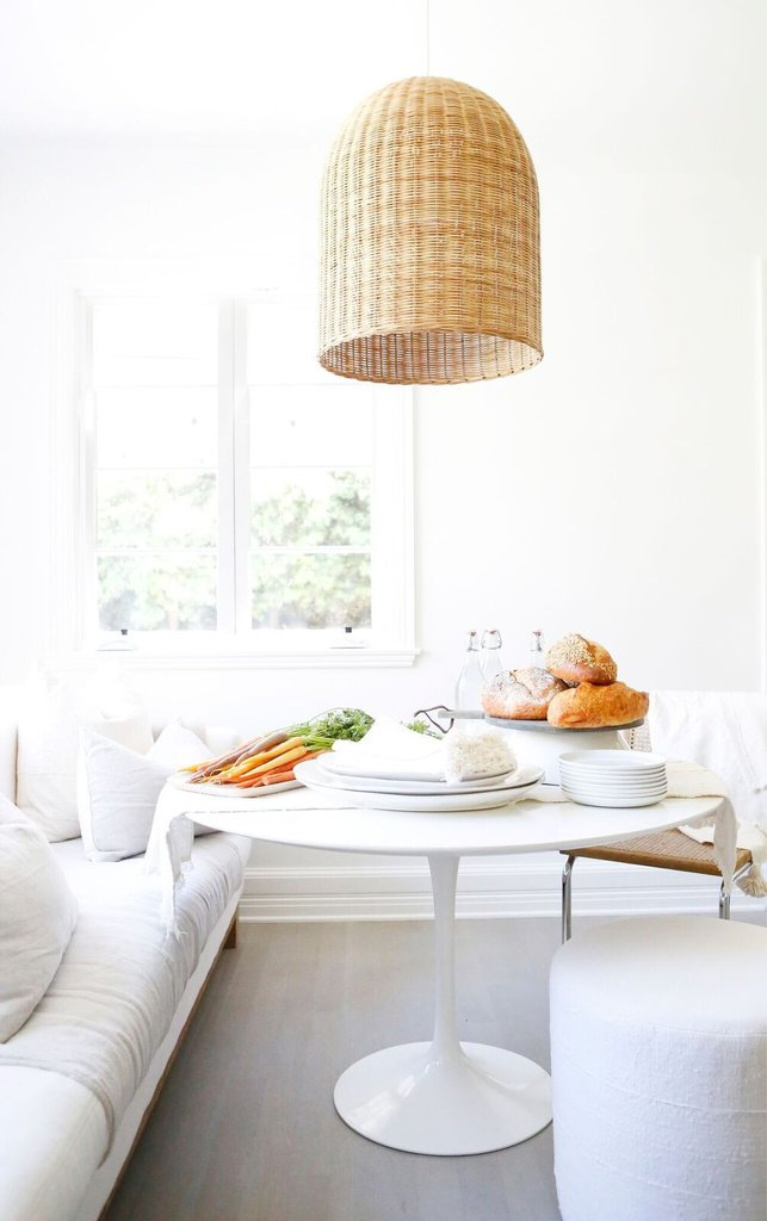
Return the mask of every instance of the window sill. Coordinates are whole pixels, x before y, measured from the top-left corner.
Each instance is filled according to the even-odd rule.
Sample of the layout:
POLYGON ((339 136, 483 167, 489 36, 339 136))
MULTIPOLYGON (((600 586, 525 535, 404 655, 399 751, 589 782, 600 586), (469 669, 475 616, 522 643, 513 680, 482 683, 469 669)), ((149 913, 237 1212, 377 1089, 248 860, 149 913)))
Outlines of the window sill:
POLYGON ((89 671, 117 661, 124 670, 137 672, 243 670, 407 668, 415 665, 420 649, 382 649, 340 646, 287 651, 222 651, 166 652, 135 649, 95 649, 53 658, 52 663, 57 670, 75 672, 89 671))

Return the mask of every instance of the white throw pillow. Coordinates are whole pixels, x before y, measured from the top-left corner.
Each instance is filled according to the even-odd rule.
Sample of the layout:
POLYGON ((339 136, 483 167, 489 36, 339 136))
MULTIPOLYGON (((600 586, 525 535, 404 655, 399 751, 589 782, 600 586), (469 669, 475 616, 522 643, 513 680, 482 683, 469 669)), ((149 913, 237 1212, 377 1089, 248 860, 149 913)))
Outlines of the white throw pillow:
POLYGON ((200 734, 183 722, 176 720, 169 723, 162 731, 148 753, 149 757, 175 771, 210 759, 213 753, 200 734))
POLYGON ((80 836, 77 806, 77 785, 76 778, 80 727, 86 726, 132 750, 145 754, 152 746, 151 728, 145 712, 138 706, 131 707, 121 697, 111 716, 103 691, 98 692, 100 703, 94 703, 94 690, 79 692, 69 685, 39 682, 32 686, 21 712, 18 727, 17 802, 20 809, 42 829, 51 843, 80 836))
POLYGON ((61 962, 77 921, 77 903, 49 844, 40 829, 32 824, 10 801, 0 795, 0 1042, 5 1042, 25 1023, 44 995, 61 962))
MULTIPOLYGON (((87 857, 94 861, 116 861, 146 852, 157 801, 168 777, 180 768, 207 759, 211 753, 198 736, 178 722, 172 722, 163 732, 147 755, 141 755, 87 728, 81 729, 81 746, 78 764, 78 797, 79 823, 87 857)), ((199 833, 209 833, 209 829, 201 829, 199 833)))

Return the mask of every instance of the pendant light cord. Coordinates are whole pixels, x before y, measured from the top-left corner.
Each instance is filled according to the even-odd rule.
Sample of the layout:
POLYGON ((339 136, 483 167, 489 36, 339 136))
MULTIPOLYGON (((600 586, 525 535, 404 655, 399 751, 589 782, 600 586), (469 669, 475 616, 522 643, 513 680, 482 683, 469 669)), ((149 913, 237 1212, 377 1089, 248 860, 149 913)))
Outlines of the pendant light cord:
POLYGON ((430 0, 425 0, 425 19, 426 67, 425 75, 430 76, 430 0))

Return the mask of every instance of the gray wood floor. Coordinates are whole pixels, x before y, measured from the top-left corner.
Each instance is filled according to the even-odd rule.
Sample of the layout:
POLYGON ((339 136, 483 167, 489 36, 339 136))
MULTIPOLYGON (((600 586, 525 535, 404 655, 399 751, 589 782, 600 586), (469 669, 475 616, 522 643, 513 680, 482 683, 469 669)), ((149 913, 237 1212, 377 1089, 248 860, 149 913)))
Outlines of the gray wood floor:
MULTIPOLYGON (((239 948, 224 953, 107 1217, 109 1221, 452 1221, 559 1221, 553 1177, 551 1128, 515 1148, 475 1157, 435 1158, 399 1153, 371 1143, 349 1130, 333 1111, 332 1092, 336 1078, 353 1060, 383 1047, 430 1037, 432 925, 426 921, 397 923, 255 924, 241 926, 239 948)), ((559 936, 554 919, 459 921, 457 928, 458 1000, 462 1038, 509 1047, 549 1067, 547 973, 559 936)))

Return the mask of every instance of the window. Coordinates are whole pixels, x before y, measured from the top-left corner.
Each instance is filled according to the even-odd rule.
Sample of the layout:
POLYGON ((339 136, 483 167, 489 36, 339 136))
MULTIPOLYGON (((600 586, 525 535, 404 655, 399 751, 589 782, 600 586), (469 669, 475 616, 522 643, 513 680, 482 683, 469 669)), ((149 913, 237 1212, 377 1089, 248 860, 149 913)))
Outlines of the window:
POLYGON ((78 640, 108 642, 123 633, 140 648, 191 651, 309 651, 356 644, 381 652, 412 649, 410 391, 375 387, 326 375, 314 358, 314 316, 310 306, 265 293, 244 298, 101 294, 83 295, 80 301, 78 403, 82 521, 77 544, 81 590, 78 640))

